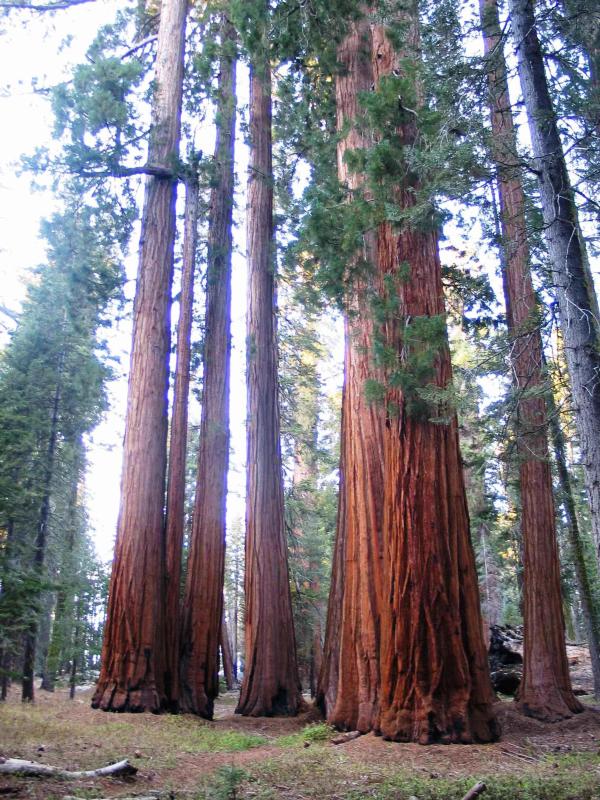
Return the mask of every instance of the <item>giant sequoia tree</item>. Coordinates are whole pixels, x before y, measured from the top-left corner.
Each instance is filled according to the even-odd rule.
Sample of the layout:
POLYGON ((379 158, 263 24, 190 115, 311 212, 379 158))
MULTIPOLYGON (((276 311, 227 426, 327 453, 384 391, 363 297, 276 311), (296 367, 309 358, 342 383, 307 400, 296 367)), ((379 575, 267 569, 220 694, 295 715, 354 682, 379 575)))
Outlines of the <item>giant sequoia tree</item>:
POLYGON ((133 340, 129 383, 119 520, 102 657, 102 668, 92 705, 103 710, 124 711, 158 710, 165 705, 164 609, 162 599, 164 588, 164 500, 166 459, 168 359, 170 344, 170 310, 175 224, 176 179, 173 173, 178 155, 181 119, 184 43, 187 0, 165 0, 161 6, 148 163, 160 173, 148 177, 146 182, 134 316, 133 340))
POLYGON ((518 69, 530 131, 544 222, 544 231, 555 282, 561 328, 564 340, 584 475, 590 506, 592 527, 597 553, 600 548, 600 386, 598 382, 600 371, 600 325, 595 313, 597 303, 586 265, 586 254, 579 230, 576 206, 557 125, 557 120, 546 77, 542 50, 537 32, 534 0, 510 0, 509 5, 518 59, 518 69))
POLYGON ((218 653, 221 635, 226 643, 226 627, 222 609, 224 573, 227 478, 229 458, 229 392, 230 380, 232 221, 234 186, 234 160, 236 105, 236 32, 229 19, 224 15, 220 27, 222 52, 219 65, 217 127, 214 160, 215 174, 210 206, 206 298, 206 323, 203 356, 203 397, 198 460, 198 469, 183 613, 181 668, 182 688, 181 708, 211 719, 214 699, 218 694, 218 653))
MULTIPOLYGON (((340 613, 330 604, 325 671, 321 692, 326 699, 331 680, 337 680, 336 704, 327 716, 338 725, 378 729, 386 738, 403 741, 489 741, 497 736, 482 628, 474 557, 471 546, 455 413, 444 407, 443 396, 452 379, 445 331, 443 294, 436 232, 418 229, 406 219, 415 201, 415 178, 404 166, 404 149, 414 145, 418 136, 414 107, 419 95, 406 70, 406 57, 414 58, 418 39, 415 6, 389 22, 402 31, 405 48, 402 59, 395 51, 383 25, 363 22, 351 30, 346 45, 355 37, 353 66, 372 71, 371 125, 377 119, 372 146, 354 160, 355 167, 364 165, 370 182, 362 196, 376 208, 381 193, 390 191, 401 225, 378 221, 374 246, 363 246, 372 272, 372 305, 367 316, 354 315, 353 323, 366 337, 360 352, 367 353, 381 373, 378 405, 363 406, 370 416, 348 404, 348 374, 345 388, 339 520, 331 602, 342 601, 340 613), (373 487, 362 475, 354 498, 348 493, 346 456, 362 426, 376 435, 369 443, 380 459, 380 477, 373 487), (345 514, 372 514, 364 520, 362 537, 346 539, 345 514), (344 603, 344 595, 361 582, 364 603, 344 603), (343 675, 349 660, 362 660, 371 670, 343 675), (337 715, 345 703, 344 718, 337 715)), ((365 387, 358 376, 357 397, 364 398, 365 387)), ((353 158, 346 152, 340 163, 353 158)), ((356 96, 347 100, 357 108, 356 96)), ((353 94, 359 82, 348 87, 353 94)))
POLYGON ((245 670, 237 713, 253 716, 295 715, 302 704, 297 666, 286 548, 278 391, 275 298, 273 204, 271 68, 269 59, 268 24, 268 3, 261 3, 257 13, 260 35, 253 48, 250 70, 250 115, 249 122, 250 156, 247 215, 248 296, 247 335, 247 396, 248 400, 245 606, 245 670))
MULTIPOLYGON (((374 405, 367 403, 364 384, 380 375, 372 364, 373 323, 369 299, 376 257, 376 234, 370 229, 364 233, 364 263, 356 268, 363 272, 346 301, 345 327, 346 331, 340 463, 340 490, 336 539, 323 661, 317 698, 332 723, 341 727, 366 732, 374 727, 379 701, 379 622, 382 573, 383 440, 385 420, 374 405)), ((367 92, 373 83, 370 49, 370 28, 367 18, 352 23, 338 51, 340 70, 336 78, 337 127, 344 135, 338 146, 338 177, 348 190, 348 203, 365 184, 364 176, 349 169, 346 154, 368 148, 372 142, 361 121, 360 93, 367 92)))
POLYGON ((519 461, 524 573, 524 670, 518 698, 520 706, 527 715, 550 720, 560 719, 583 709, 572 692, 565 648, 559 558, 556 531, 552 478, 549 460, 546 403, 540 391, 544 384, 542 343, 539 328, 539 311, 531 279, 525 215, 525 200, 521 179, 502 43, 502 37, 496 0, 480 0, 485 52, 489 60, 490 105, 492 132, 492 154, 497 170, 504 255, 503 276, 508 328, 511 344, 511 363, 517 397, 516 427, 519 461))

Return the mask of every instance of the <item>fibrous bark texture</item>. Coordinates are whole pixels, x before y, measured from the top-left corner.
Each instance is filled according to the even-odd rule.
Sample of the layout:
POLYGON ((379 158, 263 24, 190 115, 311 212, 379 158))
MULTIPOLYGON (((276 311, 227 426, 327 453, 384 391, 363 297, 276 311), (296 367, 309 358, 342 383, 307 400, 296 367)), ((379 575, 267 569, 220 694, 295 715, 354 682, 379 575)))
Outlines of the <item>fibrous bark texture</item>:
MULTIPOLYGON (((275 291, 273 248, 272 119, 270 64, 266 55, 251 63, 250 80, 250 156, 247 221, 248 296, 247 341, 247 394, 248 398, 245 607, 245 671, 237 713, 250 716, 295 715, 302 704, 297 666, 288 571, 284 515, 278 395, 276 331, 274 309, 275 291)), ((261 45, 265 54, 269 51, 265 40, 261 45)))
MULTIPOLYGON (((388 388, 384 460, 385 466, 383 534, 384 572, 381 629, 381 713, 379 729, 385 738, 424 743, 490 741, 498 735, 482 627, 474 553, 472 549, 456 417, 452 410, 438 408, 439 417, 448 416, 448 421, 436 423, 425 415, 410 414, 400 389, 388 388)), ((437 236, 405 227, 399 233, 387 222, 378 229, 378 273, 383 293, 391 278, 398 296, 400 316, 394 316, 384 325, 384 341, 401 355, 404 344, 404 330, 413 318, 430 319, 445 314, 437 236), (410 265, 408 280, 402 280, 398 272, 403 262, 410 265)), ((401 72, 402 64, 382 26, 373 28, 373 66, 376 85, 385 76, 401 72)), ((444 343, 437 352, 432 383, 443 389, 452 381, 449 349, 444 343)), ((416 6, 407 18, 407 54, 415 55, 418 38, 416 6)), ((397 201, 401 208, 409 208, 414 201, 414 186, 398 186, 397 201)), ((400 131, 404 141, 410 144, 416 135, 414 120, 407 122, 400 131)))
MULTIPOLYGON (((378 377, 372 363, 373 327, 369 298, 371 274, 356 281, 354 294, 349 298, 345 324, 345 377, 343 393, 340 470, 340 492, 332 577, 323 660, 317 698, 331 723, 342 729, 365 732, 373 729, 379 709, 379 621, 382 572, 383 443, 385 421, 378 408, 368 403, 365 394, 365 381, 378 377)), ((371 34, 368 22, 366 18, 352 24, 337 53, 341 68, 336 80, 337 128, 347 132, 338 145, 338 177, 348 189, 349 199, 365 184, 363 175, 349 171, 345 158, 347 152, 368 148, 372 142, 360 124, 359 93, 368 91, 373 82, 371 59, 371 34)), ((373 269, 376 257, 376 234, 370 231, 365 233, 364 254, 373 269)))
POLYGON ((519 460, 522 519, 523 561, 524 669, 518 696, 518 705, 526 715, 549 721, 565 718, 582 709, 572 692, 566 652, 552 478, 549 459, 546 402, 539 390, 544 384, 542 343, 539 328, 539 312, 531 278, 525 216, 525 199, 521 181, 498 11, 497 0, 481 0, 480 4, 485 52, 488 59, 492 132, 492 157, 496 163, 504 254, 503 274, 508 330, 511 342, 510 356, 517 401, 516 437, 519 460))
POLYGON ((190 373, 191 341, 198 214, 199 190, 197 177, 193 176, 186 184, 184 223, 184 235, 178 329, 177 333, 176 364, 169 449, 165 533, 166 563, 165 612, 166 625, 165 630, 165 689, 169 703, 174 710, 179 707, 180 685, 179 677, 180 635, 180 584, 185 515, 185 481, 188 423, 188 404, 190 373))
POLYGON ((528 118, 544 220, 544 230, 556 288, 561 326, 572 391, 574 414, 578 432, 585 483, 589 499, 593 534, 598 554, 600 554, 600 381, 600 346, 599 321, 595 313, 597 303, 586 265, 586 255, 578 229, 576 209, 556 120, 556 114, 550 97, 541 47, 537 33, 533 0, 511 0, 509 5, 517 51, 519 76, 528 118))
MULTIPOLYGON (((469 537, 469 527, 455 415, 442 425, 408 412, 406 399, 386 373, 381 376, 385 386, 385 403, 355 409, 344 397, 340 515, 371 513, 371 519, 364 524, 363 548, 357 547, 342 526, 338 530, 334 582, 341 604, 341 612, 330 609, 328 622, 343 630, 337 642, 337 661, 324 677, 339 676, 335 708, 327 717, 337 725, 377 730, 386 738, 400 741, 445 742, 489 741, 497 736, 482 628, 474 556, 469 537), (354 497, 345 485, 354 437, 347 439, 364 421, 372 435, 371 450, 377 450, 378 461, 373 464, 373 484, 359 475, 354 497), (372 670, 361 675, 344 674, 344 626, 349 625, 348 643, 372 670), (352 591, 360 578, 364 602, 345 604, 344 594, 352 591), (346 702, 345 718, 337 715, 346 702), (346 687, 358 678, 362 685, 346 687)), ((373 269, 372 287, 383 300, 392 289, 398 303, 398 311, 374 330, 371 311, 349 318, 365 339, 358 351, 362 355, 373 351, 376 336, 381 338, 388 352, 397 351, 400 366, 408 347, 403 334, 411 318, 436 318, 445 313, 436 235, 405 228, 399 232, 388 223, 379 224, 373 246, 364 248, 373 269), (411 265, 408 281, 404 273, 405 264, 411 265)), ((402 66, 381 25, 370 25, 369 33, 362 33, 356 46, 359 60, 363 58, 366 38, 371 64, 373 89, 386 76, 397 75, 402 66)), ((433 382, 442 389, 452 380, 448 348, 443 345, 436 356, 433 382)), ((404 209, 414 203, 414 185, 396 188, 395 201, 404 209)), ((408 147, 415 140, 414 115, 397 134, 408 147)), ((354 462, 353 480, 357 469, 364 470, 364 460, 354 462)), ((357 397, 365 397, 358 373, 357 397)), ((366 362, 366 370, 372 378, 374 369, 366 362)), ((320 691, 326 699, 326 683, 320 691)))
MULTIPOLYGON (((164 680, 164 504, 166 463, 168 360, 170 344, 170 306, 173 264, 176 183, 174 179, 149 175, 146 182, 133 327, 133 339, 129 382, 119 520, 102 654, 102 668, 92 703, 93 707, 116 711, 159 711, 166 703, 164 680)), ((184 41, 187 0, 166 0, 162 3, 159 26, 149 163, 170 169, 178 155, 182 92, 184 41)))
POLYGON ((229 390, 230 382, 232 218, 234 185, 234 157, 236 102, 236 61, 233 51, 236 31, 225 18, 221 26, 223 53, 220 66, 219 89, 219 106, 215 152, 216 182, 211 194, 209 229, 206 298, 206 321, 203 357, 203 401, 200 431, 197 480, 183 612, 181 664, 181 709, 212 719, 214 699, 218 696, 218 658, 223 607, 227 477, 229 458, 229 390))

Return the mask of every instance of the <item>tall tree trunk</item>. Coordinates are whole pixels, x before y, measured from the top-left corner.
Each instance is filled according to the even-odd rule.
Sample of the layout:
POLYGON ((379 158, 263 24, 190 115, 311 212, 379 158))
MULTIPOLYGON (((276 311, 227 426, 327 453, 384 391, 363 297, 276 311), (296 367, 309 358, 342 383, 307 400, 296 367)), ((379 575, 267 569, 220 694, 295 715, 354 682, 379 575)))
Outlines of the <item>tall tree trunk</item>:
POLYGON ((166 538, 166 589, 165 612, 167 624, 165 630, 165 654, 166 658, 165 689, 170 706, 175 710, 179 707, 180 687, 179 673, 180 659, 180 588, 185 516, 185 489, 191 344, 199 195, 198 177, 195 173, 186 183, 182 269, 175 377, 169 451, 165 534, 166 538))
POLYGON ((221 651, 223 668, 226 686, 229 691, 233 690, 236 684, 233 668, 233 656, 227 623, 226 621, 224 609, 223 609, 221 626, 220 631, 220 647, 221 651))
MULTIPOLYGON (((149 176, 146 183, 134 317, 133 337, 121 487, 121 503, 102 654, 102 668, 91 706, 109 711, 158 711, 165 706, 164 601, 163 597, 165 570, 164 515, 167 430, 167 395, 170 340, 170 312, 175 224, 176 178, 149 176)), ((148 159, 149 164, 171 169, 178 156, 180 131, 187 0, 163 0, 159 26, 151 134, 148 159)))
MULTIPOLYGON (((247 222, 248 295, 247 341, 247 395, 248 399, 245 606, 245 670, 237 712, 249 716, 295 715, 302 703, 297 664, 288 570, 285 531, 278 392, 278 376, 275 307, 273 201, 271 76, 267 37, 264 33, 250 64, 250 115, 249 122, 250 156, 247 222)), ((268 5, 265 1, 261 6, 263 32, 267 28, 268 5)))
POLYGON ((527 715, 548 721, 557 721, 583 709, 572 692, 565 645, 565 635, 553 489, 548 447, 546 401, 538 391, 544 384, 542 343, 539 328, 539 312, 531 277, 525 215, 525 201, 520 174, 498 9, 496 0, 480 0, 480 9, 488 71, 492 133, 492 156, 496 165, 504 253, 503 278, 514 387, 517 394, 516 436, 519 462, 524 558, 524 662, 523 675, 517 698, 520 709, 527 715))
MULTIPOLYGON (((328 721, 341 728, 367 732, 375 725, 379 708, 379 623, 382 576, 383 452, 384 420, 378 408, 365 398, 365 381, 379 377, 372 365, 373 326, 369 295, 371 278, 367 277, 357 282, 352 296, 348 297, 345 324, 345 375, 342 408, 339 509, 322 668, 317 693, 317 701, 325 711, 328 721)), ((371 59, 371 35, 368 20, 364 18, 350 25, 349 32, 338 50, 339 73, 336 77, 337 129, 346 133, 338 145, 338 177, 347 188, 349 202, 363 186, 365 177, 348 169, 345 153, 369 148, 373 140, 362 130, 359 94, 368 91, 373 82, 371 59)), ((376 235, 372 230, 364 234, 362 257, 375 269, 376 261, 376 235)))
POLYGON ((586 270, 586 259, 577 224, 577 213, 556 121, 556 115, 549 93, 540 43, 537 34, 533 0, 510 0, 510 11, 517 50, 519 74, 528 120, 536 166, 547 242, 552 271, 556 281, 559 312, 572 391, 574 414, 579 436, 585 483, 589 498, 593 533, 597 554, 600 561, 600 385, 597 378, 600 373, 600 346, 599 323, 593 311, 597 307, 593 288, 586 270))
POLYGON ((594 680, 595 697, 600 700, 600 611, 585 556, 585 543, 579 526, 572 486, 572 481, 568 466, 564 433, 562 429, 557 409, 551 395, 550 418, 550 430, 562 497, 562 503, 568 536, 585 624, 594 680))
POLYGON ((57 596, 48 650, 41 688, 46 691, 54 692, 56 679, 64 654, 65 647, 73 621, 72 621, 75 568, 73 561, 78 521, 78 505, 80 484, 84 459, 84 448, 82 438, 78 437, 73 443, 73 461, 67 513, 67 529, 65 545, 62 557, 57 596))
POLYGON ((229 459, 229 391, 230 383, 232 218, 234 187, 234 160, 236 105, 236 83, 235 30, 227 18, 223 17, 221 28, 222 55, 220 63, 216 143, 215 150, 216 182, 211 194, 206 299, 206 325, 203 359, 203 400, 200 432, 197 481, 183 613, 181 668, 181 709, 211 719, 213 712, 213 702, 219 691, 218 653, 223 606, 227 479, 229 459))
MULTIPOLYGON (((37 577, 41 580, 43 572, 46 553, 50 507, 51 490, 58 433, 59 410, 61 399, 61 377, 63 358, 61 354, 58 370, 58 379, 53 400, 49 436, 44 467, 42 492, 33 560, 33 566, 37 577)), ((25 633, 24 640, 23 672, 22 683, 22 702, 33 702, 35 697, 34 680, 37 634, 38 636, 38 617, 36 611, 32 611, 32 619, 25 633)))

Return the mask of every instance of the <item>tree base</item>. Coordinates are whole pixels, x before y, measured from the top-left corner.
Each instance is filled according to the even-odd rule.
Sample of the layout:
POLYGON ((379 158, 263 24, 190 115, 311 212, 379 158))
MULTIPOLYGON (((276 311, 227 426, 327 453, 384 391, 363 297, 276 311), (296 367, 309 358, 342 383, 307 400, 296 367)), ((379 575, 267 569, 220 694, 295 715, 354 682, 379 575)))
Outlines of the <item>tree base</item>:
POLYGON ((149 712, 157 714, 166 710, 166 700, 160 696, 154 687, 150 687, 131 689, 125 689, 112 681, 97 688, 91 702, 92 708, 109 712, 126 713, 140 713, 149 712))
POLYGON ((568 719, 574 715, 585 711, 584 707, 571 692, 562 692, 557 690, 545 692, 541 691, 528 693, 522 692, 520 697, 515 700, 517 708, 523 715, 548 723, 553 723, 568 719))
POLYGON ((479 744, 496 742, 501 736, 501 727, 490 709, 481 710, 471 710, 465 713, 456 713, 432 710, 428 712, 415 709, 403 709, 397 712, 388 711, 382 719, 377 732, 386 740, 404 743, 414 742, 422 745, 441 744, 479 744))
POLYGON ((270 697, 258 696, 252 697, 241 698, 234 712, 243 716, 258 717, 293 717, 307 710, 307 705, 299 692, 290 693, 284 689, 280 689, 274 696, 270 697))

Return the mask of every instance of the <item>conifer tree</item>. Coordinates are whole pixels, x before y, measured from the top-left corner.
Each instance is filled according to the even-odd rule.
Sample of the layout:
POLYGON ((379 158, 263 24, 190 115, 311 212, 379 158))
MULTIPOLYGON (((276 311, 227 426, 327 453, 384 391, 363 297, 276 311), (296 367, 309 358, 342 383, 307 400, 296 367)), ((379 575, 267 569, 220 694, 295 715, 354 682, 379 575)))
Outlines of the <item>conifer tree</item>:
POLYGON ((370 441, 379 461, 380 479, 373 488, 364 478, 357 484, 357 497, 344 512, 350 496, 342 477, 339 516, 369 510, 377 524, 365 524, 362 541, 347 540, 342 522, 338 528, 332 598, 336 601, 362 583, 364 602, 349 602, 338 617, 330 604, 328 623, 329 663, 328 678, 337 680, 336 704, 328 716, 336 725, 378 730, 386 738, 401 741, 488 741, 497 737, 482 629, 474 558, 470 540, 456 417, 443 398, 451 382, 437 241, 434 226, 416 227, 414 214, 417 178, 404 168, 406 156, 418 140, 419 89, 413 81, 419 32, 415 4, 387 16, 374 9, 371 24, 362 23, 362 37, 353 30, 355 59, 366 51, 370 58, 372 103, 368 103, 375 137, 368 151, 339 158, 369 176, 363 198, 374 208, 383 208, 385 216, 372 218, 374 247, 363 247, 372 271, 372 310, 366 318, 356 317, 354 324, 366 338, 366 351, 380 372, 379 387, 369 383, 355 387, 359 398, 369 387, 379 402, 365 405, 376 427, 344 399, 341 471, 346 475, 345 449, 358 439, 347 434, 365 424, 378 435, 370 441), (370 655, 371 670, 347 671, 347 663, 359 663, 364 652, 370 655), (338 651, 331 647, 331 629, 347 625, 347 634, 338 637, 338 651), (393 27, 403 47, 401 55, 396 53, 386 28, 393 27))
POLYGON ((148 164, 160 173, 148 176, 146 184, 134 316, 134 324, 121 490, 121 504, 100 675, 92 703, 93 707, 115 711, 158 711, 165 706, 164 608, 162 598, 165 577, 163 513, 166 463, 168 358, 170 347, 170 308, 175 226, 176 170, 180 132, 187 0, 166 0, 161 7, 148 164))
POLYGON ((530 272, 525 213, 525 199, 521 179, 502 43, 502 36, 496 0, 482 0, 480 5, 485 52, 488 59, 492 148, 492 157, 496 165, 501 215, 503 258, 503 278, 512 369, 517 396, 516 431, 519 462, 524 572, 524 671, 518 694, 519 706, 526 715, 553 722, 583 709, 572 691, 566 654, 552 478, 549 458, 546 401, 540 390, 544 385, 542 341, 539 329, 539 311, 530 272))
POLYGON ((261 1, 255 8, 255 33, 251 48, 249 132, 250 156, 247 217, 248 287, 247 344, 247 395, 248 399, 245 602, 245 670, 237 712, 249 716, 296 715, 302 703, 297 666, 286 549, 278 392, 273 209, 272 126, 271 70, 268 38, 269 6, 261 1))
POLYGON ((231 324, 232 219, 234 196, 234 172, 236 109, 236 32, 227 14, 223 13, 220 25, 220 54, 217 96, 217 113, 213 187, 211 193, 209 221, 205 329, 203 352, 203 398, 198 457, 198 468, 182 620, 181 703, 182 709, 210 719, 219 688, 218 670, 219 644, 227 641, 223 612, 227 478, 229 459, 229 407, 231 324))
POLYGON ((594 540, 600 558, 600 393, 597 379, 600 372, 600 327, 594 311, 597 307, 594 288, 589 282, 584 244, 579 232, 577 211, 558 130, 556 116, 545 73, 543 56, 537 32, 534 0, 510 0, 509 6, 518 60, 519 75, 530 131, 544 222, 544 231, 556 287, 559 314, 572 390, 574 413, 578 431, 586 487, 589 499, 594 540))

